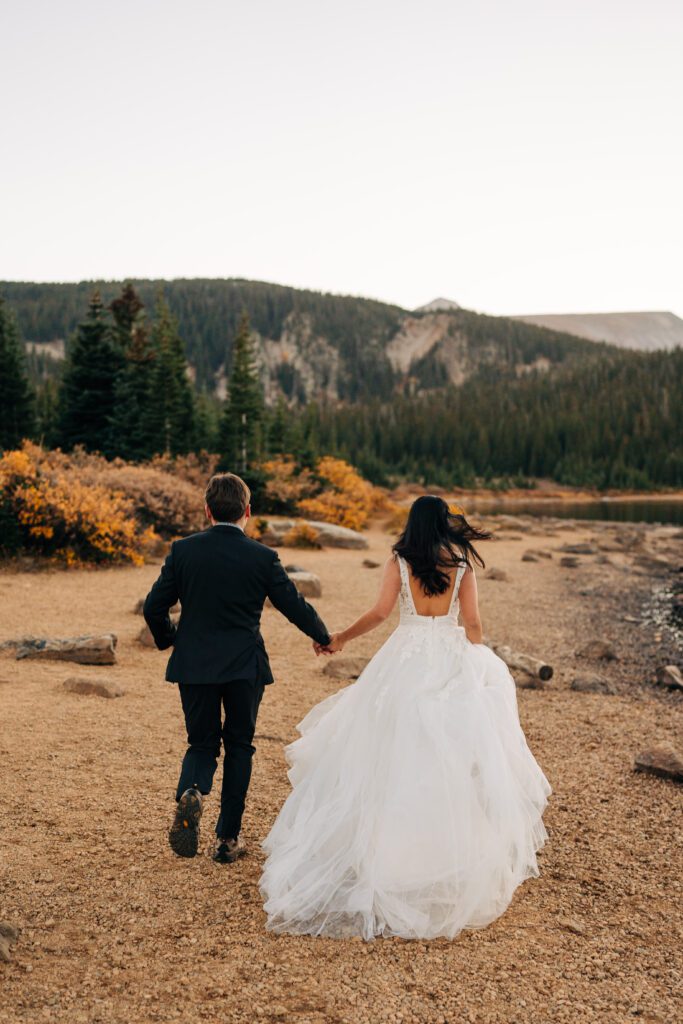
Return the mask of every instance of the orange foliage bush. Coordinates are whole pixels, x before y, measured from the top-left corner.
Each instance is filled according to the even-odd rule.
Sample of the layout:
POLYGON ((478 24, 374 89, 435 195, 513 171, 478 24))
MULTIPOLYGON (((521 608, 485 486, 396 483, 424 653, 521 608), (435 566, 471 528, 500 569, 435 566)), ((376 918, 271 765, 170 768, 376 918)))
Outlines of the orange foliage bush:
POLYGON ((183 535, 202 529, 206 524, 203 512, 203 495, 206 479, 202 478, 201 486, 193 484, 182 478, 171 474, 170 470, 159 468, 161 460, 145 464, 130 464, 119 458, 108 462, 104 457, 78 449, 67 455, 58 450, 43 453, 51 467, 61 467, 66 472, 74 472, 85 485, 104 487, 110 491, 119 493, 131 502, 136 519, 144 526, 150 526, 164 537, 183 535))
POLYGON ((282 540, 282 545, 287 547, 308 548, 321 548, 319 532, 309 523, 302 521, 293 526, 284 536, 282 540))
POLYGON ((299 512, 310 519, 316 519, 359 530, 365 527, 371 514, 389 509, 388 498, 384 492, 361 477, 357 470, 345 461, 329 456, 319 459, 314 473, 320 482, 320 491, 316 495, 299 500, 297 506, 299 512))
POLYGON ((0 502, 5 520, 11 520, 18 545, 54 557, 69 565, 81 562, 111 563, 122 562, 143 563, 144 554, 159 540, 153 530, 142 528, 135 518, 133 503, 120 492, 113 491, 103 484, 88 484, 69 464, 68 458, 60 453, 47 452, 30 442, 24 442, 21 449, 5 452, 0 459, 0 502))
POLYGON ((177 479, 182 480, 198 488, 203 492, 211 476, 215 473, 220 460, 220 455, 201 450, 197 453, 189 453, 185 455, 172 456, 168 454, 154 456, 150 462, 146 464, 148 468, 165 472, 177 479))
POLYGON ((289 455, 282 455, 262 463, 261 468, 267 476, 265 487, 265 496, 268 509, 278 514, 291 514, 296 512, 299 501, 315 493, 317 486, 310 471, 305 468, 298 468, 295 459, 289 455))

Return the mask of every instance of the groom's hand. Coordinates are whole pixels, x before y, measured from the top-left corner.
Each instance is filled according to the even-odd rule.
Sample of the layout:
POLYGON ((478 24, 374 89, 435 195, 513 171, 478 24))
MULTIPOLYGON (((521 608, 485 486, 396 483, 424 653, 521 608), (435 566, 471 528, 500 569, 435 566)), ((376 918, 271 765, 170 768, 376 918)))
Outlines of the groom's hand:
POLYGON ((334 634, 330 634, 330 638, 327 644, 323 645, 316 642, 313 643, 313 649, 318 657, 321 654, 326 654, 330 655, 341 652, 343 650, 344 644, 341 639, 341 633, 336 633, 334 634))

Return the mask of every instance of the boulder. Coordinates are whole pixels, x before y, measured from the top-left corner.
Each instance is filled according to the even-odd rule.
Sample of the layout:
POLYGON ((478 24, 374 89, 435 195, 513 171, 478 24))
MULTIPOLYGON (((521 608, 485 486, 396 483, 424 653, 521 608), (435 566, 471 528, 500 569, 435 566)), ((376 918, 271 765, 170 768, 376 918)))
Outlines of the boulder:
POLYGON ((26 638, 17 643, 16 659, 26 659, 72 661, 80 664, 97 665, 115 665, 117 637, 112 632, 97 636, 89 635, 73 638, 62 639, 56 638, 26 638))
POLYGON ((289 572, 290 578, 295 585, 298 591, 302 596, 314 598, 322 596, 322 589, 321 582, 318 576, 311 572, 300 570, 289 572))
POLYGON ((527 549, 524 553, 532 555, 536 558, 549 559, 553 558, 552 552, 545 549, 527 549))
POLYGON ((644 750, 637 754, 634 761, 634 770, 651 774, 683 783, 683 752, 674 748, 671 744, 665 743, 644 750))
POLYGON ((656 670, 656 682, 660 685, 668 687, 670 689, 683 690, 683 675, 680 669, 675 665, 660 666, 656 670))
POLYGON ((332 655, 322 671, 327 676, 334 679, 344 680, 357 679, 361 674, 368 663, 369 659, 361 656, 351 656, 345 657, 337 655, 332 655))
POLYGON ((608 695, 614 695, 616 690, 610 681, 596 673, 586 673, 575 676, 571 683, 571 689, 578 692, 603 694, 608 695))
POLYGON ((485 578, 496 581, 509 582, 509 575, 503 570, 496 567, 492 567, 485 572, 485 578))
POLYGON ((284 566, 285 570, 288 574, 303 572, 309 571, 303 567, 292 564, 288 564, 284 566))
POLYGON ((110 679, 101 679, 94 677, 70 677, 65 680, 63 685, 65 690, 73 693, 85 695, 95 695, 111 699, 122 696, 126 693, 118 683, 110 679))
POLYGON ((578 567, 581 563, 579 558, 573 555, 566 555, 560 558, 560 566, 567 568, 574 568, 578 567))
POLYGON ((559 547, 559 550, 568 554, 581 554, 588 555, 597 553, 597 548, 593 545, 586 543, 568 543, 570 544, 565 544, 559 547))
MULTIPOLYGON (((317 532, 319 541, 322 546, 352 549, 367 549, 369 545, 365 537, 351 529, 333 524, 317 521, 303 520, 317 532)), ((282 542, 285 535, 293 529, 297 521, 290 519, 268 520, 267 526, 259 539, 270 546, 279 546, 282 542)))
POLYGON ((576 651, 577 656, 593 660, 600 660, 609 661, 618 660, 618 656, 610 642, 605 640, 596 639, 588 642, 576 651))

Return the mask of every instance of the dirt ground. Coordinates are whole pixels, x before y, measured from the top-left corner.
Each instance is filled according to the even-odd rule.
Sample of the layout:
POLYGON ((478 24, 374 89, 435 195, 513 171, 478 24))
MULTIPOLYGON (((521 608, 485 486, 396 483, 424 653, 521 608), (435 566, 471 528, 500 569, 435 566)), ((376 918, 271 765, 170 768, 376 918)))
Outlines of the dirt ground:
MULTIPOLYGON (((683 744, 682 695, 655 688, 649 680, 656 663, 676 656, 674 634, 638 616, 653 588, 646 557, 638 570, 625 554, 579 555, 577 568, 560 567, 561 545, 596 539, 609 551, 613 532, 594 524, 510 523, 482 548, 488 564, 507 571, 508 582, 479 578, 484 628, 490 638, 547 659, 557 670, 547 690, 518 689, 520 713, 528 741, 554 789, 545 818, 551 838, 539 857, 541 876, 522 885, 505 915, 485 930, 465 932, 452 942, 350 941, 267 934, 258 885, 263 858, 260 847, 288 791, 283 745, 295 738, 295 725, 309 708, 341 685, 324 675, 306 640, 271 608, 264 613, 264 633, 278 681, 266 690, 258 725, 257 752, 244 832, 251 854, 233 866, 216 866, 207 855, 217 803, 215 794, 206 803, 201 856, 188 862, 174 858, 165 840, 185 737, 176 688, 162 680, 167 656, 136 643, 142 620, 132 609, 158 574, 158 567, 0 573, 0 641, 27 634, 65 636, 113 630, 118 636, 118 665, 107 669, 14 659, 12 651, 0 652, 0 791, 2 804, 0 916, 23 928, 11 963, 0 964, 2 1021, 132 1024, 151 1022, 413 1022, 503 1022, 507 1024, 674 1022, 682 1020, 682 789, 671 782, 632 772, 636 751, 661 740, 683 744), (67 693, 61 686, 67 676, 96 674, 117 680, 127 692, 115 701, 67 693), (573 692, 569 683, 578 670, 597 670, 614 682, 615 696, 573 692), (620 658, 604 666, 577 659, 577 647, 592 637, 609 638, 620 658), (554 557, 522 563, 521 554, 528 546, 551 551, 554 557)), ((315 603, 330 628, 341 628, 371 603, 380 571, 361 567, 364 557, 385 560, 391 539, 378 528, 369 533, 369 551, 286 551, 282 559, 314 570, 322 579, 323 597, 315 603)), ((394 622, 348 646, 345 654, 372 654, 394 622)), ((672 550, 674 532, 660 530, 658 543, 672 550)))

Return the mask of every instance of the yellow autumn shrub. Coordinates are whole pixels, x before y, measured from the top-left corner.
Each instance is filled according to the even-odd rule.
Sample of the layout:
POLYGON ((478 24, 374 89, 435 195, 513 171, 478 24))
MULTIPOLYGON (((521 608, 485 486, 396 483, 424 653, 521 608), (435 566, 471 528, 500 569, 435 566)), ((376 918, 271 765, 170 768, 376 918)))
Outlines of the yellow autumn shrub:
POLYGON ((321 546, 319 531, 314 528, 311 524, 305 521, 300 521, 293 526, 284 536, 282 540, 282 545, 287 547, 304 548, 320 548, 321 546))
POLYGON ((316 519, 359 530, 364 529, 371 514, 388 509, 386 493, 366 481, 353 466, 343 460, 330 456, 325 456, 317 462, 314 475, 320 481, 320 491, 313 496, 304 498, 298 502, 297 508, 300 513, 310 519, 316 519))
POLYGON ((61 453, 51 453, 26 440, 19 450, 5 452, 0 459, 0 505, 3 523, 8 525, 15 548, 23 548, 53 557, 68 565, 84 562, 107 563, 127 562, 143 564, 145 552, 159 540, 153 529, 142 527, 135 518, 133 503, 121 493, 101 484, 88 483, 68 464, 68 458, 61 453))

